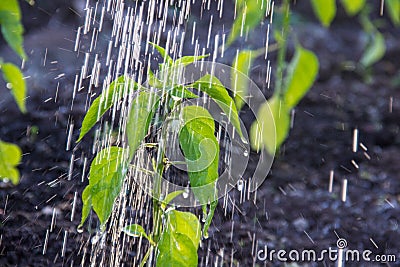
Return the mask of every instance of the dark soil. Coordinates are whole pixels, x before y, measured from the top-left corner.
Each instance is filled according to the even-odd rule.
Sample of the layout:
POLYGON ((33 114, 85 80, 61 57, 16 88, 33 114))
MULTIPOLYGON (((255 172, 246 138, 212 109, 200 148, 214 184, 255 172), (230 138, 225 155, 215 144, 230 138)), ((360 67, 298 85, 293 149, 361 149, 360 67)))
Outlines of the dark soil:
MULTIPOLYGON (((320 73, 315 85, 295 110, 294 126, 289 137, 278 154, 268 178, 256 193, 240 202, 239 191, 231 192, 231 199, 225 208, 220 202, 210 232, 210 238, 204 241, 200 250, 202 266, 283 266, 280 262, 271 263, 257 260, 257 251, 267 245, 269 250, 312 249, 320 250, 335 247, 338 238, 347 239, 349 249, 371 250, 374 254, 395 254, 398 262, 381 264, 346 263, 346 266, 400 266, 400 86, 398 76, 400 72, 400 33, 385 18, 382 31, 386 39, 387 51, 385 57, 370 70, 350 70, 348 62, 358 60, 362 54, 364 34, 356 19, 349 19, 342 11, 329 29, 319 26, 307 5, 298 4, 293 7, 300 18, 293 30, 303 46, 317 53, 320 63, 320 73), (352 152, 353 129, 358 129, 360 142, 369 150, 358 149, 357 153, 352 152), (342 179, 348 179, 347 202, 341 202, 342 179), (333 192, 328 192, 330 170, 335 172, 333 192)), ((83 11, 79 9, 84 1, 59 1, 39 1, 33 8, 22 2, 26 32, 25 46, 29 56, 25 71, 29 88, 28 113, 24 115, 20 113, 4 84, 0 85, 0 139, 18 144, 25 154, 20 165, 21 181, 16 187, 0 181, 0 266, 77 266, 81 264, 83 252, 90 237, 86 231, 81 234, 75 230, 79 223, 81 206, 80 196, 85 184, 81 180, 84 158, 92 159, 90 139, 85 141, 74 149, 66 152, 69 124, 74 124, 72 143, 76 140, 85 109, 86 94, 78 94, 71 105, 75 77, 84 59, 73 51, 76 26, 82 24, 83 11), (72 202, 77 195, 75 216, 71 222, 72 202), (47 251, 43 252, 47 230, 48 234, 47 251), (55 218, 54 227, 50 229, 53 213, 55 218), (74 172, 68 172, 72 163, 74 172), (63 249, 65 235, 67 240, 63 249), (37 126, 38 132, 32 131, 37 126)), ((256 61, 251 77, 270 96, 273 89, 268 90, 263 82, 266 64, 262 60, 256 61)), ((214 32, 230 25, 232 11, 227 11, 222 20, 216 19, 214 32)), ((3 44, 0 50, 2 58, 17 62, 11 51, 3 44)), ((335 266, 332 261, 289 266, 335 266)), ((200 36, 207 37, 208 26, 198 27, 200 36)), ((250 39, 250 46, 259 47, 264 40, 250 39)), ((255 29, 253 36, 265 36, 264 29, 255 29)), ((205 13, 201 24, 208 25, 209 15, 205 13)), ((232 48, 226 57, 230 60, 236 49, 232 48)), ((273 67, 276 53, 270 53, 273 67)), ((250 167, 258 161, 255 154, 250 167)), ((185 53, 192 53, 188 44, 185 53)), ((243 118, 250 117, 244 113, 243 118)))

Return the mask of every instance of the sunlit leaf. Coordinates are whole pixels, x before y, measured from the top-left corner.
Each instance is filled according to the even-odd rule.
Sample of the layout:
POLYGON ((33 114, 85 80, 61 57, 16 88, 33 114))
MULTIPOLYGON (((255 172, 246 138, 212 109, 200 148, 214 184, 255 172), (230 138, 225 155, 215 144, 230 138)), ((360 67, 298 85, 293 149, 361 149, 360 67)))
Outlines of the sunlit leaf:
POLYGON ((336 14, 336 0, 311 0, 311 2, 314 12, 315 13, 317 17, 324 26, 327 27, 330 25, 336 14))
POLYGON ((152 87, 158 88, 162 88, 163 86, 163 82, 157 78, 157 77, 152 71, 149 67, 148 70, 148 84, 152 87))
POLYGON ((176 266, 189 267, 196 267, 198 263, 197 249, 200 241, 200 224, 196 216, 188 212, 182 212, 174 210, 166 214, 167 219, 166 226, 158 244, 158 248, 159 252, 157 256, 156 266, 165 267, 172 267, 176 266))
POLYGON ((215 77, 207 74, 188 87, 194 88, 206 93, 208 95, 215 101, 224 112, 227 116, 230 121, 240 135, 243 136, 242 133, 237 109, 233 99, 229 95, 226 89, 222 83, 215 77))
POLYGON ((237 109, 238 111, 242 108, 244 104, 244 100, 247 96, 249 83, 248 85, 249 80, 248 76, 249 76, 253 60, 261 54, 257 51, 247 50, 241 50, 235 58, 232 65, 233 66, 232 73, 232 77, 233 77, 231 86, 235 93, 235 97, 234 97, 237 109))
MULTIPOLYGON (((182 109, 182 114, 183 126, 179 133, 179 141, 186 160, 191 187, 198 187, 214 183, 218 177, 218 168, 219 146, 217 139, 214 135, 215 123, 212 117, 206 109, 198 106, 187 106, 182 109)), ((203 202, 207 202, 211 198, 213 201, 213 192, 201 192, 207 190, 200 190, 201 195, 196 196, 203 202)))
POLYGON ((21 72, 19 68, 13 64, 11 63, 5 63, 0 66, 3 73, 4 80, 8 83, 13 96, 21 112, 25 113, 26 111, 25 101, 26 95, 26 86, 25 81, 21 72))
POLYGON ((161 201, 162 203, 161 205, 162 209, 165 209, 170 202, 178 196, 184 193, 186 191, 182 190, 178 190, 170 193, 161 201))
POLYGON ((139 146, 147 134, 149 129, 151 120, 155 112, 157 111, 159 102, 159 96, 155 93, 148 92, 143 90, 133 101, 128 118, 126 127, 126 131, 128 140, 129 148, 129 159, 131 159, 139 146))
POLYGON ((264 18, 267 6, 267 1, 261 0, 241 0, 240 9, 237 13, 237 16, 233 24, 232 29, 227 41, 227 46, 230 46, 242 33, 243 35, 247 32, 253 29, 260 24, 261 20, 264 18))
POLYGON ((362 8, 363 8, 365 4, 365 0, 341 0, 342 4, 344 7, 348 15, 353 16, 360 12, 362 8))
POLYGON ((110 109, 112 105, 127 94, 129 90, 134 90, 138 89, 140 85, 135 82, 129 78, 124 76, 120 76, 108 86, 108 88, 102 92, 100 96, 95 99, 86 114, 83 120, 79 138, 78 138, 77 142, 79 142, 100 119, 108 109, 110 109))
POLYGON ((383 36, 380 32, 376 31, 375 31, 370 40, 370 42, 364 52, 360 60, 360 62, 364 67, 368 67, 372 65, 378 61, 384 56, 386 49, 385 41, 383 36))
POLYGON ((4 1, 0 1, 0 12, 6 11, 7 12, 11 13, 14 18, 15 16, 15 19, 20 20, 21 18, 21 13, 18 2, 17 0, 8 0, 4 1))
POLYGON ((10 180, 13 184, 17 184, 19 181, 20 175, 18 169, 15 167, 20 163, 22 156, 21 149, 17 146, 13 144, 5 142, 4 142, 0 140, 0 178, 5 179, 5 178, 10 180))
POLYGON ((259 120, 254 122, 250 130, 250 140, 253 148, 258 148, 261 146, 265 148, 271 155, 274 155, 276 150, 280 147, 287 137, 289 131, 290 125, 290 120, 289 109, 285 105, 284 101, 282 101, 276 96, 275 96, 260 106, 257 117, 259 120), (262 137, 258 140, 254 139, 257 136, 262 137))
POLYGON ((21 21, 21 14, 19 6, 17 0, 9 0, 5 1, 0 1, 0 21, 2 33, 4 38, 8 44, 21 58, 25 59, 26 55, 23 48, 23 34, 24 30, 21 21))
POLYGON ((295 54, 293 58, 288 67, 285 86, 284 95, 287 107, 290 109, 294 108, 298 103, 304 96, 312 86, 316 78, 318 73, 319 65, 318 59, 314 53, 301 47, 297 45, 295 54))
POLYGON ((158 45, 154 43, 150 42, 149 42, 160 54, 168 65, 172 65, 173 61, 172 59, 168 54, 166 50, 165 52, 165 49, 158 45))
MULTIPOLYGON (((217 194, 216 183, 219 176, 218 172, 219 152, 219 145, 214 133, 215 127, 215 123, 208 111, 201 107, 197 106, 185 106, 182 111, 183 126, 180 131, 179 136, 180 145, 186 160, 190 185, 194 195, 203 205, 203 209, 206 209, 208 203, 213 203, 216 199, 217 194)), ((210 208, 208 215, 210 221, 215 209, 210 208)))
POLYGON ((186 88, 182 85, 177 85, 179 86, 174 86, 173 88, 169 90, 169 94, 174 97, 181 98, 179 99, 190 98, 197 98, 198 96, 186 88))
POLYGON ((200 223, 197 217, 193 214, 189 212, 184 212, 176 210, 172 210, 167 213, 167 220, 169 220, 170 230, 176 233, 184 234, 189 237, 192 241, 194 246, 198 248, 200 242, 201 232, 200 227, 200 223))
POLYGON ((175 66, 186 66, 204 58, 209 57, 209 54, 205 54, 207 55, 193 56, 185 56, 178 59, 172 64, 175 66))
POLYGON ((159 252, 157 256, 156 267, 173 267, 177 266, 186 267, 197 267, 198 262, 197 249, 193 244, 191 239, 187 236, 179 233, 174 233, 167 229, 159 241, 158 246, 159 252))
POLYGON ((92 197, 90 184, 87 186, 86 186, 82 193, 82 199, 83 205, 82 210, 81 221, 78 227, 81 228, 89 215, 92 207, 92 201, 91 197, 92 197))
MULTIPOLYGON (((259 123, 256 121, 254 121, 251 126, 249 132, 249 136, 251 147, 253 150, 259 152, 264 147, 262 137, 262 132, 261 123, 259 123)), ((275 135, 273 138, 274 138, 275 141, 275 135)))
POLYGON ((89 213, 90 207, 91 206, 99 218, 99 220, 103 228, 111 214, 115 199, 120 193, 122 182, 127 170, 126 166, 127 166, 126 162, 127 154, 125 149, 118 147, 109 147, 99 152, 92 162, 90 168, 90 173, 89 184, 85 189, 82 196, 83 202, 83 209, 81 223, 80 227, 85 221, 89 213))
POLYGON ((386 5, 386 9, 394 25, 399 26, 400 24, 400 0, 385 0, 384 4, 386 5))

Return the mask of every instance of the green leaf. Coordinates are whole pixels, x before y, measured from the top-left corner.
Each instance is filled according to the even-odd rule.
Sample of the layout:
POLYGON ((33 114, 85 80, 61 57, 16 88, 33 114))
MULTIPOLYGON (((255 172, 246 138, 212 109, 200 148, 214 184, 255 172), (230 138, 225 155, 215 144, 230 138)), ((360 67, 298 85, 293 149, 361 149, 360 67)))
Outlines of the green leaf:
POLYGON ((83 191, 82 196, 82 200, 83 204, 82 211, 81 221, 78 227, 79 228, 81 228, 89 215, 92 207, 91 190, 91 188, 88 184, 83 191))
POLYGON ((24 30, 21 21, 21 14, 19 6, 17 0, 9 0, 5 1, 0 1, 0 21, 2 33, 4 38, 8 44, 21 58, 26 59, 26 55, 23 48, 23 34, 24 30))
POLYGON ((10 88, 16 102, 21 112, 25 113, 26 111, 25 101, 26 95, 26 86, 25 81, 23 77, 23 75, 18 67, 11 63, 5 63, 1 65, 1 69, 3 73, 4 80, 10 84, 10 88))
POLYGON ((290 109, 294 108, 298 103, 304 96, 312 86, 316 78, 318 73, 319 65, 318 59, 314 53, 301 47, 297 45, 295 54, 288 68, 284 93, 284 96, 287 107, 290 109))
POLYGON ((280 100, 277 96, 274 96, 269 100, 260 106, 257 117, 259 120, 253 123, 250 129, 250 138, 251 144, 253 149, 259 149, 263 146, 272 156, 276 151, 286 139, 289 131, 290 125, 290 119, 289 110, 286 106, 284 102, 280 100))
POLYGON ((188 98, 197 98, 198 96, 186 88, 186 87, 182 85, 178 85, 169 90, 169 94, 174 97, 181 99, 188 98))
POLYGON ((261 54, 261 53, 257 51, 247 50, 242 50, 235 58, 232 65, 233 66, 232 73, 232 87, 235 93, 234 99, 236 104, 237 110, 241 109, 245 103, 243 99, 247 96, 248 92, 248 84, 250 71, 253 60, 261 54))
POLYGON ((249 136, 251 148, 255 151, 259 152, 260 150, 264 148, 262 137, 262 133, 263 133, 261 126, 261 122, 257 121, 254 121, 251 126, 249 132, 249 136))
POLYGON ((159 96, 155 93, 148 92, 143 90, 133 101, 128 118, 126 127, 126 131, 128 140, 129 148, 129 161, 132 159, 134 154, 143 140, 147 134, 149 129, 151 120, 154 114, 158 107, 159 101, 159 96))
POLYGON ((174 233, 167 230, 162 236, 158 244, 159 254, 158 252, 156 266, 159 267, 174 267, 178 266, 185 267, 197 267, 198 261, 197 250, 188 236, 178 233, 174 233))
POLYGON ((336 14, 336 0, 311 0, 311 2, 314 12, 315 13, 317 17, 324 26, 327 27, 330 25, 336 14))
POLYGON ((210 202, 210 207, 204 223, 203 230, 203 234, 205 238, 208 238, 208 229, 211 224, 214 213, 218 203, 218 200, 217 200, 210 202))
POLYGON ((261 20, 264 18, 266 11, 267 5, 267 1, 259 0, 243 0, 237 13, 237 16, 233 24, 232 29, 227 41, 227 46, 230 46, 238 37, 241 33, 245 34, 246 32, 250 31, 260 24, 261 20))
POLYGON ((123 228, 123 232, 130 236, 135 237, 140 237, 140 236, 144 237, 149 240, 151 240, 147 234, 146 233, 144 229, 141 225, 136 224, 132 224, 123 228))
POLYGON ((197 217, 193 214, 189 212, 184 212, 175 210, 171 210, 167 215, 169 221, 170 227, 170 231, 173 231, 175 233, 179 233, 188 236, 191 240, 196 248, 197 249, 199 245, 201 236, 200 223, 197 217))
POLYGON ((20 162, 22 157, 22 153, 20 148, 19 147, 15 145, 10 143, 4 142, 0 140, 0 178, 5 178, 11 180, 12 184, 17 184, 19 181, 20 175, 18 170, 16 167, 20 162))
POLYGON ((395 26, 399 26, 400 24, 400 0, 385 0, 386 9, 392 21, 395 26))
MULTIPOLYGON (((179 139, 180 145, 186 160, 190 185, 194 195, 203 205, 203 209, 206 209, 208 203, 215 203, 217 196, 216 182, 219 176, 218 172, 219 152, 219 143, 214 135, 215 125, 214 120, 207 110, 198 106, 185 106, 182 111, 182 116, 184 124, 179 133, 179 139)), ((211 207, 207 217, 210 223, 214 212, 215 208, 211 207)))
POLYGON ((137 83, 130 79, 124 76, 121 76, 111 83, 107 89, 102 92, 100 96, 95 99, 86 114, 83 120, 79 138, 78 138, 77 142, 80 142, 82 138, 86 135, 93 126, 97 123, 107 110, 111 108, 111 106, 127 94, 128 91, 132 89, 136 90, 140 87, 137 83))
POLYGON ((185 66, 186 66, 204 58, 209 57, 209 54, 205 54, 207 55, 193 56, 185 56, 178 59, 172 64, 175 66, 180 66, 178 65, 185 66))
POLYGON ((20 20, 21 18, 21 13, 18 2, 17 0, 7 0, 5 1, 0 1, 0 12, 7 12, 11 14, 16 20, 20 20))
POLYGON ((239 118, 237 109, 233 99, 229 95, 226 89, 222 83, 214 76, 207 74, 198 80, 194 83, 187 87, 195 88, 205 93, 215 100, 219 106, 224 112, 241 137, 244 137, 241 130, 239 118))
MULTIPOLYGON (((180 131, 179 136, 179 141, 186 160, 191 187, 199 187, 214 183, 218 177, 218 167, 219 145, 215 136, 214 137, 215 124, 213 119, 209 113, 204 108, 195 106, 187 106, 182 109, 184 125, 180 131)), ((204 190, 199 190, 197 197, 203 202, 207 202, 210 200, 214 200, 214 193, 204 190)))
MULTIPOLYGON (((218 168, 219 146, 218 142, 215 136, 214 137, 215 124, 213 119, 207 110, 198 106, 187 106, 182 109, 183 126, 179 133, 179 141, 186 160, 190 181, 192 187, 198 187, 213 183, 218 177, 218 168)), ((207 202, 210 199, 202 199, 203 202, 207 202)), ((207 197, 209 192, 203 192, 207 197)))
POLYGON ((383 35, 379 32, 376 30, 372 36, 371 40, 363 54, 360 60, 360 62, 364 67, 368 67, 372 65, 378 61, 384 56, 386 49, 385 41, 383 35))
POLYGON ((346 12, 349 16, 353 16, 360 12, 362 8, 363 8, 365 4, 365 0, 341 0, 342 4, 344 7, 346 12))
POLYGON ((148 84, 152 87, 158 88, 162 88, 163 86, 163 82, 157 78, 157 77, 152 71, 149 67, 148 70, 148 84))
POLYGON ((92 162, 90 168, 90 175, 89 184, 85 189, 82 196, 84 206, 83 207, 82 217, 80 227, 84 223, 89 213, 91 206, 99 218, 102 228, 104 226, 111 214, 116 197, 119 195, 121 188, 122 182, 127 171, 126 150, 122 148, 113 146, 104 149, 98 153, 92 162))
POLYGON ((190 213, 172 210, 166 214, 167 219, 166 226, 158 244, 158 248, 159 252, 157 256, 157 261, 156 266, 163 267, 173 267, 177 266, 188 267, 196 267, 198 263, 197 249, 200 241, 200 224, 196 216, 190 213))
POLYGON ((164 211, 165 209, 170 202, 178 196, 184 193, 186 191, 182 190, 177 190, 179 191, 175 191, 168 194, 161 202, 161 204, 162 202, 161 207, 164 211))
POLYGON ((161 55, 166 63, 171 66, 173 64, 173 60, 172 59, 168 54, 165 49, 158 45, 154 43, 150 42, 149 42, 161 55))

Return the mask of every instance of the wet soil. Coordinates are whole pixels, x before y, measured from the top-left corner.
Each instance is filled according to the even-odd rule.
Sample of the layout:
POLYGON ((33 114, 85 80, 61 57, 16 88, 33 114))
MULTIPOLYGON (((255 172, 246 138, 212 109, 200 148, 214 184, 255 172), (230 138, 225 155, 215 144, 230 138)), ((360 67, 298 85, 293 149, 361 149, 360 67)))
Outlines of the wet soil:
MULTIPOLYGON (((382 31, 386 39, 387 51, 385 57, 369 70, 362 70, 352 63, 361 57, 365 36, 359 24, 341 13, 328 30, 318 24, 307 6, 298 4, 293 7, 301 19, 293 28, 301 44, 317 54, 320 61, 320 73, 315 85, 295 110, 294 124, 289 137, 278 154, 268 178, 255 194, 241 198, 238 190, 233 191, 227 205, 220 202, 210 230, 210 239, 203 241, 200 253, 202 266, 212 266, 223 263, 227 266, 283 266, 282 262, 257 261, 257 250, 267 247, 272 250, 313 249, 319 251, 335 246, 338 238, 346 238, 349 249, 371 250, 374 254, 395 254, 398 263, 346 263, 346 266, 400 266, 400 85, 398 77, 400 66, 400 35, 386 19, 382 31), (352 151, 353 130, 358 128, 360 145, 356 153, 352 151), (343 203, 341 193, 344 178, 348 181, 347 200, 343 203), (328 192, 330 171, 334 171, 333 192, 328 192)), ((88 233, 77 234, 76 227, 79 223, 81 206, 80 196, 86 182, 81 183, 84 158, 92 159, 90 140, 85 141, 77 147, 66 150, 69 125, 73 123, 72 140, 76 140, 87 102, 86 94, 80 93, 72 100, 74 82, 83 58, 72 51, 76 28, 82 21, 79 0, 72 4, 68 1, 48 1, 32 7, 22 2, 26 30, 25 45, 30 58, 25 68, 29 90, 27 101, 28 113, 24 115, 19 112, 4 84, 0 85, 0 139, 18 144, 25 154, 20 165, 21 181, 16 187, 0 181, 0 266, 80 266, 84 249, 90 237, 88 233), (77 198, 75 216, 71 218, 73 198, 77 198), (43 250, 47 234, 47 251, 43 250), (69 173, 72 164, 73 172, 69 173)), ((267 96, 273 92, 263 82, 266 73, 265 62, 257 60, 252 71, 252 78, 264 91, 267 96)), ((333 261, 327 261, 316 263, 300 263, 292 266, 335 266, 333 261)), ((3 45, 0 50, 3 58, 16 61, 10 50, 3 45)), ((253 169, 258 157, 252 152, 249 169, 253 169)), ((252 116, 242 111, 241 115, 247 124, 252 116)), ((200 35, 207 36, 208 27, 199 27, 200 35)), ((229 25, 229 12, 219 23, 229 25)), ((255 29, 254 36, 264 36, 263 29, 255 29)), ((262 41, 250 38, 256 47, 262 41)), ((272 65, 276 55, 271 53, 272 65)), ((209 25, 205 14, 204 25, 209 25)), ((190 45, 185 50, 190 55, 190 45)), ((245 174, 251 176, 251 170, 245 174)))

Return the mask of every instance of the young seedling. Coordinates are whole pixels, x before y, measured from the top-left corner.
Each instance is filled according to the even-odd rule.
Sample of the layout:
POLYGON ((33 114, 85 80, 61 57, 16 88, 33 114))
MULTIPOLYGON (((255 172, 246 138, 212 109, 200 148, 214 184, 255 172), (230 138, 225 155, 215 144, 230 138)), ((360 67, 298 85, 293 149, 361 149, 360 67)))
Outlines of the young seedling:
POLYGON ((149 258, 155 259, 157 266, 197 266, 198 259, 197 252, 202 237, 207 237, 209 228, 218 201, 216 183, 219 176, 218 170, 219 160, 219 144, 215 134, 215 122, 209 111, 199 105, 180 106, 183 100, 200 98, 192 90, 196 90, 203 93, 215 101, 223 112, 229 115, 229 119, 239 135, 242 135, 235 103, 219 80, 211 75, 206 75, 188 85, 180 84, 178 77, 186 66, 209 56, 188 56, 173 60, 161 46, 151 44, 162 56, 164 60, 155 74, 148 68, 148 88, 125 76, 120 76, 107 87, 93 102, 84 118, 78 143, 112 106, 124 100, 127 105, 127 121, 123 124, 121 132, 126 134, 126 143, 123 147, 110 146, 100 151, 91 163, 89 184, 82 193, 83 207, 80 227, 82 227, 92 208, 96 213, 104 230, 112 212, 115 201, 120 193, 124 179, 129 169, 145 173, 153 178, 151 193, 153 199, 152 230, 148 234, 141 225, 133 224, 125 226, 124 231, 129 236, 146 238, 150 244, 149 249, 142 259, 141 266, 145 265, 149 258), (161 186, 169 161, 166 155, 166 140, 162 133, 169 118, 174 118, 180 122, 178 133, 179 145, 184 157, 191 189, 196 200, 203 205, 203 227, 195 214, 185 211, 181 211, 170 205, 172 200, 185 192, 182 190, 174 191, 163 197, 164 190, 161 186), (154 151, 149 168, 143 169, 131 164, 142 144, 154 151), (145 143, 151 137, 157 139, 156 143, 145 143))

